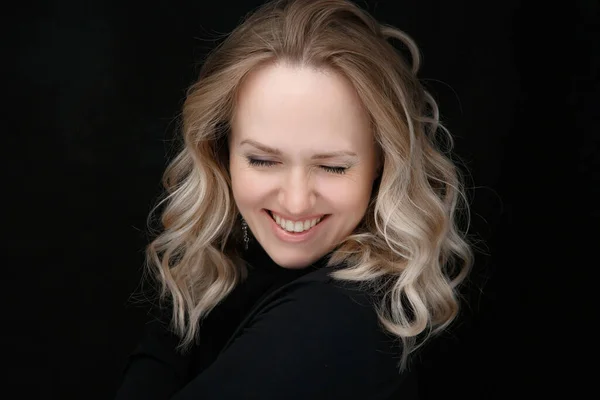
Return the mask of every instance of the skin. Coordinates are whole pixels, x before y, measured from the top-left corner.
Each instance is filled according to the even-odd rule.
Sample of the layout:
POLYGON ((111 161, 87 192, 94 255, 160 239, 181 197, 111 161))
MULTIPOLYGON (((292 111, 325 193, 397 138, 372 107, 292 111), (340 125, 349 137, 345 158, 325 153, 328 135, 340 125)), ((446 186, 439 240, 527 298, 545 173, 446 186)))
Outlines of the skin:
POLYGON ((281 267, 292 269, 305 268, 328 253, 357 227, 366 212, 378 168, 376 147, 370 127, 369 118, 351 84, 341 75, 333 71, 279 64, 269 64, 254 71, 246 78, 239 92, 229 140, 230 168, 233 195, 238 208, 253 235, 271 258, 281 267), (287 233, 274 223, 271 212, 295 221, 325 217, 308 233, 287 233))

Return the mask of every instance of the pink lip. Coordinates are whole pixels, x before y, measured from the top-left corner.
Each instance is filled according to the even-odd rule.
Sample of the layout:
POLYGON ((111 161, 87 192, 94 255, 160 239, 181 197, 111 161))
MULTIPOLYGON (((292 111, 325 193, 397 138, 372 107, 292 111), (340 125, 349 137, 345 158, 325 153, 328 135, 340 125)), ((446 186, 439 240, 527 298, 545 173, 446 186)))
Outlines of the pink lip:
POLYGON ((296 233, 289 232, 280 227, 271 216, 268 211, 265 210, 265 215, 270 221, 272 229, 276 237, 285 242, 294 243, 304 242, 309 240, 317 234, 319 230, 325 219, 327 219, 328 215, 325 215, 321 221, 316 225, 307 231, 296 233))
POLYGON ((327 215, 328 214, 316 214, 311 216, 307 216, 299 218, 294 218, 281 213, 270 210, 267 210, 267 212, 273 213, 287 220, 294 221, 294 222, 299 221, 303 221, 321 218, 327 215))

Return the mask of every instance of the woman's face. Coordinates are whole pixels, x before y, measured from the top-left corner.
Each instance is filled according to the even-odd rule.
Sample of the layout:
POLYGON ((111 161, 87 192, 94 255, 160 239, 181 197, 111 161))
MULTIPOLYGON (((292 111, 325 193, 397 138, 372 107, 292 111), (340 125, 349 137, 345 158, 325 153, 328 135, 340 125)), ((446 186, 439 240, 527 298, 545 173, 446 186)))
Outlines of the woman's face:
POLYGON ((376 148, 370 128, 369 119, 350 83, 340 75, 330 71, 320 71, 307 67, 296 67, 281 65, 269 65, 252 72, 244 82, 239 93, 229 145, 232 188, 235 201, 251 232, 271 258, 281 267, 293 269, 306 267, 329 252, 355 229, 362 219, 367 209, 377 169, 376 148))

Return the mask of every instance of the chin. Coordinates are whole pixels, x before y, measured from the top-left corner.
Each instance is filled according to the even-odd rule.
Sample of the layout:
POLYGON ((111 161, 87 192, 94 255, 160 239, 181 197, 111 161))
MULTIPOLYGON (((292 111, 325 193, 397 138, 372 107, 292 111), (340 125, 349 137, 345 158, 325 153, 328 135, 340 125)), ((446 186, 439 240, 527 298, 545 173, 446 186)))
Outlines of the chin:
POLYGON ((306 254, 297 256, 281 254, 273 254, 273 252, 266 251, 267 253, 274 262, 278 265, 283 268, 290 269, 303 269, 308 267, 321 257, 315 256, 311 257, 307 257, 306 254))
POLYGON ((281 267, 287 269, 302 269, 306 268, 312 264, 312 262, 308 262, 304 260, 284 259, 278 260, 280 259, 274 258, 276 259, 273 259, 276 264, 281 267))

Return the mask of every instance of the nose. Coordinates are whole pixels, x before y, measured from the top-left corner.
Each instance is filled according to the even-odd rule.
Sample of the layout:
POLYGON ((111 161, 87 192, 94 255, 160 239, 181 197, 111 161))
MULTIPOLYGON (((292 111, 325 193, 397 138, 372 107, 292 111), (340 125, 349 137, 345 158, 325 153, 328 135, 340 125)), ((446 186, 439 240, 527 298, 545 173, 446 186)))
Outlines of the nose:
POLYGON ((280 205, 285 212, 291 216, 301 216, 312 210, 316 201, 316 196, 312 180, 308 173, 299 168, 292 170, 284 176, 281 185, 278 198, 280 205))

